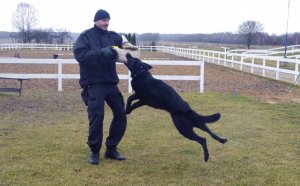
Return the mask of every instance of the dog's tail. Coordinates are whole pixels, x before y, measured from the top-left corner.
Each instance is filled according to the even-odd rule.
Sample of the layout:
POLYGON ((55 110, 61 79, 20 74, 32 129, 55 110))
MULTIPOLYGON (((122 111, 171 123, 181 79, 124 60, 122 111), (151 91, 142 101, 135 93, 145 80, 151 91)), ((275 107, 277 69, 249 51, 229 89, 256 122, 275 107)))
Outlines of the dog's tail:
POLYGON ((205 116, 200 116, 202 120, 206 123, 212 123, 218 121, 220 119, 221 115, 220 113, 214 113, 216 114, 205 116))
POLYGON ((218 121, 220 119, 221 115, 220 113, 216 113, 212 115, 208 115, 206 116, 200 115, 194 111, 193 110, 190 114, 192 115, 190 115, 193 120, 198 123, 212 123, 218 121))

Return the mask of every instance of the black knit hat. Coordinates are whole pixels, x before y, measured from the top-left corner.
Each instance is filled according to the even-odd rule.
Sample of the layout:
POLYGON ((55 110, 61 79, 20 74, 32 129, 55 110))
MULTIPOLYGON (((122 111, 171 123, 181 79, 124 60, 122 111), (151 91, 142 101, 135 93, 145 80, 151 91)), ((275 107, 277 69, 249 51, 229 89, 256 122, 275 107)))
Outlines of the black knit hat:
POLYGON ((102 19, 110 19, 110 16, 108 12, 102 9, 101 9, 97 11, 94 18, 94 22, 102 19))

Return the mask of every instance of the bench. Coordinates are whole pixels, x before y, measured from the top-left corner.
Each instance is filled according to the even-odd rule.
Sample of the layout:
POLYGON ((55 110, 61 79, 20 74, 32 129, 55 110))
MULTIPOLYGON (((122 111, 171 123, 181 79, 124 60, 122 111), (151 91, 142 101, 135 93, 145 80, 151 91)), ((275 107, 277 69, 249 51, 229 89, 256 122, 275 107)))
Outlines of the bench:
POLYGON ((22 84, 24 80, 30 80, 27 78, 16 78, 4 77, 0 77, 0 79, 14 80, 18 80, 20 83, 20 84, 19 88, 1 88, 0 86, 0 92, 19 92, 19 96, 21 97, 22 89, 22 87, 23 89, 22 84))

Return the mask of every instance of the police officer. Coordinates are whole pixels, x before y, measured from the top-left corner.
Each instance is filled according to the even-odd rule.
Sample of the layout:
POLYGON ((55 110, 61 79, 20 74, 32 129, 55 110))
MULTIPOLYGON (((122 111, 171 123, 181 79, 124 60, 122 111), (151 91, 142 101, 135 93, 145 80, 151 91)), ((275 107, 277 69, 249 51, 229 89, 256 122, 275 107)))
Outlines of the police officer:
POLYGON ((112 46, 117 46, 122 49, 122 37, 116 33, 108 30, 110 16, 107 11, 101 9, 96 12, 94 19, 94 26, 81 34, 76 42, 73 50, 75 58, 79 62, 80 70, 80 78, 79 82, 83 90, 81 94, 84 102, 87 106, 88 117, 89 121, 89 132, 87 145, 89 145, 91 152, 89 162, 91 164, 99 164, 99 152, 102 146, 103 132, 104 106, 104 102, 106 102, 113 112, 113 118, 110 125, 109 134, 105 141, 106 149, 104 157, 119 160, 125 160, 125 157, 119 154, 116 148, 125 133, 127 121, 125 111, 123 98, 117 86, 119 81, 116 70, 116 65, 117 53, 112 46))

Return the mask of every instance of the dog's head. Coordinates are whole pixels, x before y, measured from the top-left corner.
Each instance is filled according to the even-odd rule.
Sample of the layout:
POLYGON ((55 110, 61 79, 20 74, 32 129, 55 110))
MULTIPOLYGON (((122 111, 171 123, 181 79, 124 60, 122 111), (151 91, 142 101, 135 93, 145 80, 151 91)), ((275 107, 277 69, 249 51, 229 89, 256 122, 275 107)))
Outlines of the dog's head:
POLYGON ((147 71, 151 69, 152 67, 152 66, 148 64, 141 61, 140 59, 132 57, 129 53, 126 54, 127 62, 128 63, 124 63, 130 71, 132 73, 137 73, 143 71, 147 71))

